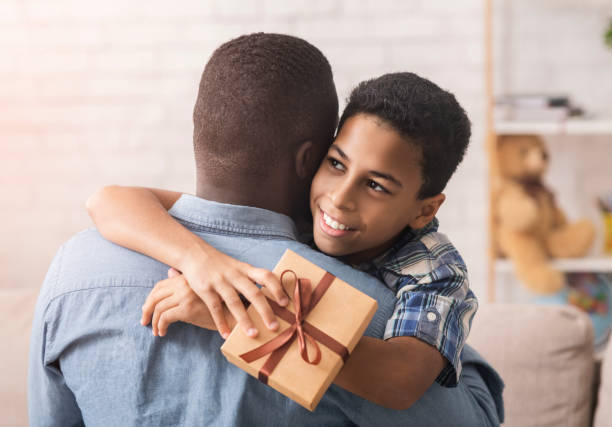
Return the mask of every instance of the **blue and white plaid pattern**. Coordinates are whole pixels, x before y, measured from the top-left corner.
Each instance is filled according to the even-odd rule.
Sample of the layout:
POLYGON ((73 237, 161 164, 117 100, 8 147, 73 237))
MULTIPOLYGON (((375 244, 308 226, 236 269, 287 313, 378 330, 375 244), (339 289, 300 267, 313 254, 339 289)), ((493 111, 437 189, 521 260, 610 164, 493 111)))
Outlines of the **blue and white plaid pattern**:
POLYGON ((361 268, 379 277, 391 289, 396 293, 397 301, 393 315, 387 323, 384 339, 402 336, 411 336, 416 337, 435 347, 450 362, 436 380, 439 384, 449 387, 456 386, 461 372, 460 355, 471 326, 472 320, 478 306, 477 298, 469 288, 466 265, 458 252, 445 235, 437 232, 439 220, 435 219, 423 229, 406 231, 393 247, 367 265, 360 265, 361 268))

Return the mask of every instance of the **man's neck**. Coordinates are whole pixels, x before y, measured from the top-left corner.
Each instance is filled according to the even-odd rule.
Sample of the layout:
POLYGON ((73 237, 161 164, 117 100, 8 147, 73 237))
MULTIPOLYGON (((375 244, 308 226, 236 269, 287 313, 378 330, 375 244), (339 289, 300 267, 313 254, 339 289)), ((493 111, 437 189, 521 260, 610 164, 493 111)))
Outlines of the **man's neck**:
POLYGON ((198 180, 196 191, 196 196, 205 199, 222 203, 245 206, 257 207, 286 215, 293 218, 289 195, 280 193, 278 188, 263 184, 257 185, 246 185, 246 183, 232 183, 232 185, 219 185, 213 184, 206 180, 198 180))

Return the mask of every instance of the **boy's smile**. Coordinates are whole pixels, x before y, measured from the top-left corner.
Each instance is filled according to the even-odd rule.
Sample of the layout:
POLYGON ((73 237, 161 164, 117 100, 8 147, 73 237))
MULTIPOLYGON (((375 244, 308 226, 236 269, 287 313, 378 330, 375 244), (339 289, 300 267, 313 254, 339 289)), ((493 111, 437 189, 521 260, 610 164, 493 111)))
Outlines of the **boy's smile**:
POLYGON ((315 243, 321 251, 334 256, 347 256, 350 262, 357 263, 374 257, 393 245, 396 237, 407 227, 421 228, 431 220, 444 198, 442 194, 426 199, 417 199, 422 183, 420 149, 403 137, 388 124, 373 115, 358 114, 346 120, 312 182, 310 203, 314 222, 313 231, 315 243))

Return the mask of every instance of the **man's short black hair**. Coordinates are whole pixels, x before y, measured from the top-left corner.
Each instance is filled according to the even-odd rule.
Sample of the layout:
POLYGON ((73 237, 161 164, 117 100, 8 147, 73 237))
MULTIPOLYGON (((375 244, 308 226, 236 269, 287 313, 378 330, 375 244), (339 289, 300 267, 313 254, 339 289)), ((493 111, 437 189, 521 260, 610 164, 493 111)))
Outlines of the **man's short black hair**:
POLYGON ((278 34, 256 33, 239 37, 223 44, 215 51, 204 69, 194 110, 194 148, 197 166, 202 169, 213 182, 221 182, 240 168, 240 175, 258 179, 263 178, 300 143, 309 140, 316 144, 328 144, 332 141, 338 118, 338 101, 331 68, 325 56, 315 47, 304 40, 291 36, 278 34))
POLYGON ((442 89, 430 81, 412 73, 387 73, 380 77, 362 82, 351 92, 339 124, 339 130, 347 119, 360 113, 371 114, 389 125, 407 140, 421 149, 422 155, 422 170, 423 184, 417 196, 421 199, 440 194, 463 158, 471 135, 470 122, 465 112, 452 94, 442 89))

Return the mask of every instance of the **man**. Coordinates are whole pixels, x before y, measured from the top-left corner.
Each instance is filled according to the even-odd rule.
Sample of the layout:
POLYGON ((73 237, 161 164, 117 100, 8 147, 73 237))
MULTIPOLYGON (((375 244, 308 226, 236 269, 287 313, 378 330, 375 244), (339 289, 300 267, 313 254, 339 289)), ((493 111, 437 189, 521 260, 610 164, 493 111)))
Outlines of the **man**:
MULTIPOLYGON (((148 328, 139 325, 140 308, 154 284, 165 277, 168 266, 105 241, 95 230, 84 231, 63 245, 52 264, 42 287, 33 324, 30 363, 30 420, 32 425, 295 425, 363 425, 386 424, 443 425, 486 425, 500 423, 491 393, 500 395, 496 375, 472 350, 467 348, 461 384, 452 390, 433 385, 421 400, 405 411, 389 410, 332 385, 315 411, 311 413, 225 361, 219 350, 222 340, 216 332, 178 323, 164 339, 152 337, 148 328)), ((297 242, 294 222, 306 211, 310 181, 334 134, 338 106, 331 70, 324 56, 310 44, 294 37, 270 34, 255 34, 234 39, 217 49, 204 70, 194 113, 194 145, 197 169, 197 197, 183 195, 169 213, 209 243, 238 259, 270 270, 288 247, 378 300, 379 308, 365 334, 380 339, 394 306, 394 294, 376 280, 297 242)))

